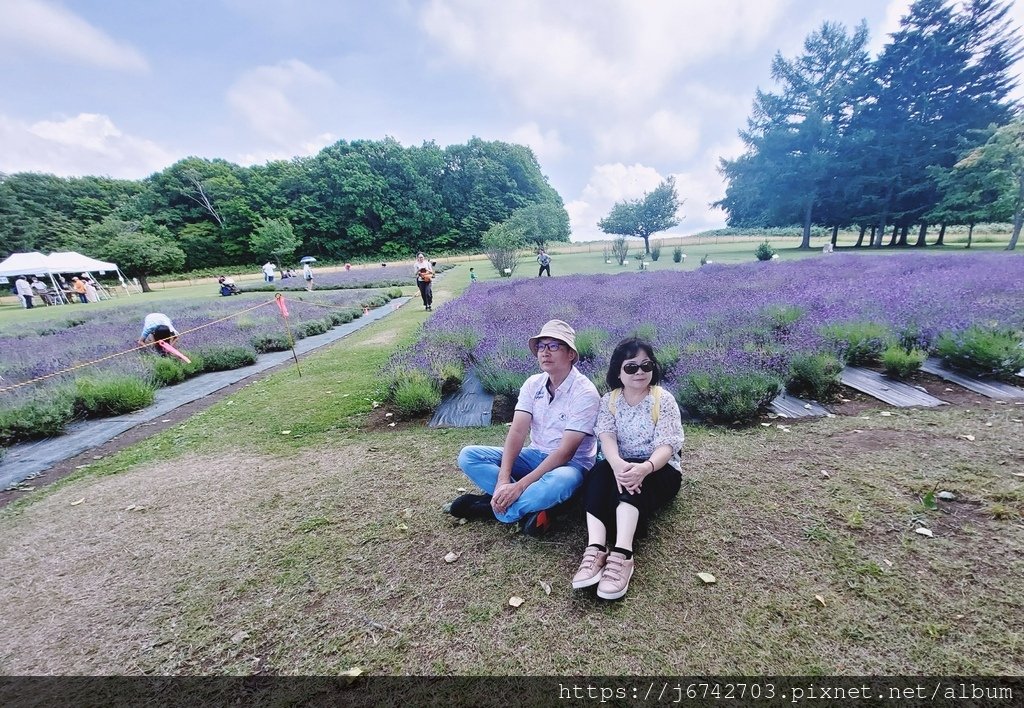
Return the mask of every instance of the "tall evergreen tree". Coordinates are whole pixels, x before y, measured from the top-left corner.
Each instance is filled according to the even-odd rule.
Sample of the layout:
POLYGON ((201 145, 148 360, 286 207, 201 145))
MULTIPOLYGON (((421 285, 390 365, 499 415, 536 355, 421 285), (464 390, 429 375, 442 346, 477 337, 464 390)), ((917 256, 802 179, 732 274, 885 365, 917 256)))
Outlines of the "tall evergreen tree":
POLYGON ((855 105, 860 100, 870 59, 865 49, 868 37, 866 25, 862 23, 849 35, 842 24, 827 22, 805 39, 803 54, 789 61, 777 52, 772 64, 772 78, 781 86, 778 93, 758 91, 747 129, 740 134, 748 149, 738 160, 722 160, 720 170, 730 183, 725 198, 716 204, 730 212, 730 225, 739 225, 747 219, 766 225, 800 223, 804 226, 801 248, 808 248, 814 213, 833 193, 838 159, 855 105))

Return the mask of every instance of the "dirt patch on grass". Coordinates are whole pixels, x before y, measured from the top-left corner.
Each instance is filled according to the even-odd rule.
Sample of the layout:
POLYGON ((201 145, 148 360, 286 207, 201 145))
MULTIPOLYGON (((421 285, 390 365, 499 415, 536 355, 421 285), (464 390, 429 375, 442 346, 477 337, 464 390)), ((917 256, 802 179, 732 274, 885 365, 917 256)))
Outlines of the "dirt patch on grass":
POLYGON ((379 347, 392 345, 397 341, 399 334, 398 329, 387 329, 374 336, 359 342, 359 343, 352 346, 361 347, 379 347))

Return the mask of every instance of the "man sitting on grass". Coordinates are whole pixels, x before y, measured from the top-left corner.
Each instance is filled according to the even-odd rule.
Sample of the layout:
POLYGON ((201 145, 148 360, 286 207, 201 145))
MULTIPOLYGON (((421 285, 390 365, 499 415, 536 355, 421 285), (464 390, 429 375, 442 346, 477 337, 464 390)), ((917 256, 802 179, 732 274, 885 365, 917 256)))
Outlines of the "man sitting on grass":
POLYGON ((529 340, 529 347, 536 356, 542 373, 531 376, 521 388, 513 420, 503 447, 467 446, 460 452, 458 463, 463 472, 487 494, 466 494, 452 501, 450 512, 459 518, 494 518, 507 523, 520 521, 524 534, 533 535, 541 533, 549 526, 548 510, 569 499, 582 483, 585 474, 595 463, 597 448, 594 428, 601 399, 593 383, 573 366, 579 357, 575 347, 575 331, 562 320, 551 320, 544 325, 540 333, 529 340), (525 446, 528 433, 531 443, 525 446))

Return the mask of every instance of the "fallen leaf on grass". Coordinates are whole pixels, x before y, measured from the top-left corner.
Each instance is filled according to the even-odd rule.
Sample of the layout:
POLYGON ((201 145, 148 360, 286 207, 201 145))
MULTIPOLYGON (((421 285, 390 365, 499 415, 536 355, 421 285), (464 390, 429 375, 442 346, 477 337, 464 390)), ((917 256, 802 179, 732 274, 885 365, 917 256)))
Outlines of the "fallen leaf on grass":
POLYGON ((933 532, 929 529, 923 527, 915 528, 915 533, 924 536, 931 538, 934 536, 933 532))
POLYGON ((762 421, 761 426, 766 427, 771 427, 772 424, 768 422, 763 422, 762 421))
POLYGON ((509 599, 508 604, 513 607, 517 608, 522 605, 525 601, 523 598, 517 596, 513 596, 509 599))
POLYGON ((1013 476, 1020 477, 1024 478, 1024 473, 1013 473, 1012 472, 1013 476))
POLYGON ((243 630, 238 632, 231 637, 231 642, 236 644, 241 642, 249 637, 249 633, 243 630))
POLYGON ((396 427, 396 423, 392 422, 393 423, 389 423, 389 427, 396 427))
POLYGON ((79 499, 74 501, 69 504, 72 506, 76 506, 82 504, 85 500, 85 498, 81 498, 79 499))
POLYGON ((410 508, 404 508, 402 514, 404 518, 412 518, 414 514, 413 510, 410 508))
POLYGON ((715 576, 709 573, 701 572, 697 573, 697 577, 701 580, 706 584, 713 584, 717 582, 715 576))
POLYGON ((458 521, 458 525, 464 525, 466 524, 468 520, 464 518, 460 518, 458 521))
POLYGON ((279 432, 283 435, 289 435, 293 431, 289 430, 283 430, 279 432))
POLYGON ((136 505, 133 504, 125 508, 124 511, 131 511, 135 509, 136 509, 136 505))
POLYGON ((803 407, 808 410, 811 410, 812 408, 811 404, 809 403, 805 403, 803 407))
POLYGON ((398 524, 396 527, 397 530, 402 531, 408 531, 408 527, 407 525, 403 523, 404 524, 398 524))
POLYGON ((384 417, 387 418, 392 417, 394 414, 390 412, 386 412, 384 417))
POLYGON ((229 401, 225 402, 227 403, 225 404, 229 406, 234 405, 234 401, 229 400, 229 401))
POLYGON ((820 474, 822 478, 829 479, 830 477, 830 473, 826 470, 820 470, 820 474))
POLYGON ((451 564, 458 560, 461 555, 461 552, 453 552, 448 552, 444 558, 445 562, 451 564))
POLYGON ((162 419, 161 422, 164 423, 168 423, 173 421, 170 419, 162 419))
POLYGON ((893 563, 887 559, 883 559, 883 561, 889 568, 893 567, 893 563))
POLYGON ((961 435, 957 437, 960 438, 970 441, 974 441, 975 440, 975 436, 967 434, 968 435, 961 435))
POLYGON ((815 596, 815 600, 820 603, 821 606, 824 607, 826 606, 826 602, 824 598, 820 594, 816 594, 815 596))
POLYGON ((551 595, 551 588, 550 584, 540 579, 539 583, 546 595, 551 595))
POLYGON ((888 411, 883 411, 879 413, 879 415, 884 417, 888 417, 892 416, 892 413, 888 411))
POLYGON ((468 490, 467 489, 463 487, 459 487, 455 490, 460 493, 464 493, 468 490))
POLYGON ((363 674, 363 670, 359 667, 354 667, 344 671, 339 674, 341 676, 353 678, 361 676, 363 674))

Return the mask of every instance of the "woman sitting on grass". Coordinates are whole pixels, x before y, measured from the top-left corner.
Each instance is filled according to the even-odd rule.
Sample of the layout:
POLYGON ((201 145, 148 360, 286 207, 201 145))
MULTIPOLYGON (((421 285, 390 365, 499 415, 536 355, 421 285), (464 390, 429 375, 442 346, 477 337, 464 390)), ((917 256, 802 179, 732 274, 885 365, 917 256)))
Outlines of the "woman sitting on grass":
POLYGON ((684 441, 679 408, 671 394, 658 386, 662 373, 651 345, 643 339, 631 338, 619 343, 612 354, 606 381, 611 391, 602 398, 595 431, 600 441, 604 457, 588 474, 584 494, 588 535, 588 544, 578 571, 572 580, 573 589, 597 585, 597 597, 612 600, 625 596, 634 570, 633 541, 638 524, 646 524, 652 512, 668 503, 677 495, 681 485, 681 469, 679 453, 684 441))

